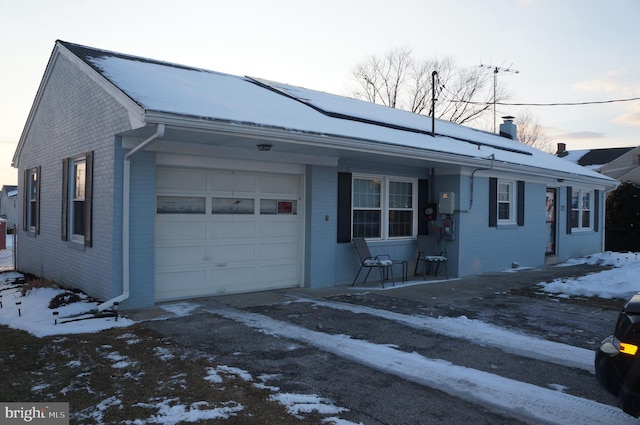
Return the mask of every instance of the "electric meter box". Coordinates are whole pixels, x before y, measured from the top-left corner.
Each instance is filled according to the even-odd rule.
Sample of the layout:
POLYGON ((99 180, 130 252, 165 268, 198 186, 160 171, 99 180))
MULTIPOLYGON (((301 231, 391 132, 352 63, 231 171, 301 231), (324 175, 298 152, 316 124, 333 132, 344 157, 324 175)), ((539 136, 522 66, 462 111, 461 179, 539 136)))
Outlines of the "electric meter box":
POLYGON ((454 213, 455 207, 455 192, 441 192, 439 196, 438 209, 439 213, 449 215, 454 213))

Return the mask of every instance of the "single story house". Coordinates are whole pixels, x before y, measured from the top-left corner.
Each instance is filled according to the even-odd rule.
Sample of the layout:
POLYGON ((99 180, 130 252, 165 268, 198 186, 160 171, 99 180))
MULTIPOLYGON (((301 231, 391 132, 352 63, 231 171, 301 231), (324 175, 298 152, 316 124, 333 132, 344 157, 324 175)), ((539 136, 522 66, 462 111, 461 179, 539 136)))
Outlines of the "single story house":
POLYGON ((498 135, 362 101, 252 77, 231 75, 58 41, 56 42, 12 162, 19 171, 19 239, 17 261, 19 270, 75 287, 104 301, 101 307, 138 308, 169 300, 292 287, 320 288, 351 283, 360 265, 351 238, 365 236, 373 253, 385 253, 414 265, 418 234, 438 234, 441 249, 447 251, 449 276, 464 276, 507 269, 513 262, 534 267, 599 251, 603 248, 604 196, 617 185, 614 179, 517 142, 513 121, 507 118, 498 135))
POLYGON ((18 189, 16 185, 3 185, 0 194, 0 218, 6 220, 6 226, 7 232, 12 232, 14 227, 17 223, 16 216, 16 209, 17 191, 18 189))

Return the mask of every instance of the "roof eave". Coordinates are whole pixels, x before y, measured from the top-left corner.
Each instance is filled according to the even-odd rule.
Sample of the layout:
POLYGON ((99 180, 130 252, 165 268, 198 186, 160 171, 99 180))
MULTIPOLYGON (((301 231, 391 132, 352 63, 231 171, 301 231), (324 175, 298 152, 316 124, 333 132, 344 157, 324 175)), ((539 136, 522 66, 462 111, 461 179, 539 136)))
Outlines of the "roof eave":
MULTIPOLYGON (((147 123, 162 123, 168 126, 188 127, 228 136, 255 137, 268 140, 326 147, 352 151, 359 151, 368 153, 416 159, 422 157, 426 160, 465 167, 488 167, 490 153, 474 156, 382 142, 331 134, 325 134, 268 126, 196 117, 183 116, 164 112, 152 111, 147 111, 145 119, 147 123)), ((606 176, 592 176, 575 173, 553 170, 541 167, 529 166, 500 161, 497 167, 502 171, 515 172, 539 177, 543 175, 547 179, 559 182, 576 182, 587 183, 602 187, 613 187, 617 186, 617 181, 606 176)))

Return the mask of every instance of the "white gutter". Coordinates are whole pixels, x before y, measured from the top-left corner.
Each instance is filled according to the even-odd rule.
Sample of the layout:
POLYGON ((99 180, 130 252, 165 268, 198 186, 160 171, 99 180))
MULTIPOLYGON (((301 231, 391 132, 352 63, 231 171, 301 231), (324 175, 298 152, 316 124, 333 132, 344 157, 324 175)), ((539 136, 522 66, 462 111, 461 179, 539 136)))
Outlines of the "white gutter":
POLYGON ((129 259, 130 245, 129 223, 130 207, 130 160, 133 155, 146 147, 159 137, 163 137, 165 130, 165 124, 157 124, 156 132, 126 154, 124 158, 123 193, 122 232, 122 294, 103 303, 97 307, 99 312, 112 307, 127 299, 131 293, 129 291, 130 287, 130 263, 129 259))

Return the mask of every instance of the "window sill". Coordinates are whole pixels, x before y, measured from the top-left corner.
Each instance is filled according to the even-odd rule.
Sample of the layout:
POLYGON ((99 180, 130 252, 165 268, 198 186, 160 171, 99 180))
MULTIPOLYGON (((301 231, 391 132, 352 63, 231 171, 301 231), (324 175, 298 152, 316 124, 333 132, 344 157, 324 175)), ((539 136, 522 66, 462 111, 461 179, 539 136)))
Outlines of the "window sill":
POLYGON ((76 241, 70 240, 72 241, 67 241, 67 246, 72 249, 81 251, 85 251, 85 248, 84 243, 83 243, 76 241))

